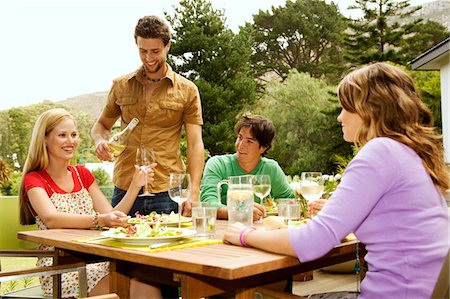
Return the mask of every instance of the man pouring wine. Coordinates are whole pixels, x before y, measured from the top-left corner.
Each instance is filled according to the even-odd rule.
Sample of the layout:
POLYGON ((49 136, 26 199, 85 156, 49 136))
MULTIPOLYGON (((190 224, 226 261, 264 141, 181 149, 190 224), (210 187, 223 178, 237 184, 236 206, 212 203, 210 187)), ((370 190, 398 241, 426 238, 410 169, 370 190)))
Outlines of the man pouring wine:
POLYGON ((147 16, 140 19, 135 28, 134 36, 142 66, 135 71, 114 80, 101 115, 94 125, 91 132, 95 143, 97 157, 104 161, 111 161, 117 149, 115 141, 108 141, 112 126, 120 117, 122 129, 126 126, 135 126, 134 130, 128 130, 129 134, 126 148, 115 160, 113 181, 115 186, 111 204, 116 205, 122 198, 129 186, 132 171, 136 163, 136 152, 138 148, 153 149, 156 164, 154 181, 149 185, 148 196, 139 196, 129 214, 133 215, 138 211, 142 214, 148 214, 153 211, 160 213, 169 213, 177 210, 177 204, 168 197, 169 173, 185 173, 185 166, 181 158, 180 143, 182 126, 185 130, 187 142, 187 168, 192 180, 192 193, 184 205, 183 215, 190 216, 191 202, 198 201, 200 181, 204 164, 204 147, 202 139, 202 119, 201 104, 198 89, 192 82, 174 72, 166 61, 170 46, 171 35, 168 25, 161 19, 155 16, 147 16), (136 118, 140 122, 136 125, 132 125, 136 118))

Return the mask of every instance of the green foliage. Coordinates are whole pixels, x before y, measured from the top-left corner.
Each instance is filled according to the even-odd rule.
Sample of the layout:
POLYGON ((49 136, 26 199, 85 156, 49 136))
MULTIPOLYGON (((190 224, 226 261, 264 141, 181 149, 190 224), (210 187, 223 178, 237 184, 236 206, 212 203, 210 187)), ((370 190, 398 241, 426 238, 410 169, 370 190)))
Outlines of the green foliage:
POLYGON ((403 40, 402 47, 400 53, 405 57, 405 61, 410 61, 442 41, 449 36, 449 32, 446 27, 434 21, 429 21, 425 23, 420 23, 413 26, 410 30, 412 34, 405 35, 403 40))
POLYGON ((352 147, 352 151, 351 153, 347 153, 347 155, 335 155, 334 158, 335 163, 337 166, 337 173, 341 175, 343 175, 345 170, 347 166, 354 157, 358 153, 358 149, 354 146, 352 144, 351 149, 352 147))
POLYGON ((22 173, 17 171, 11 174, 8 181, 4 183, 0 186, 0 193, 3 195, 10 196, 17 195, 19 194, 19 190, 22 178, 22 173))
POLYGON ((104 169, 99 167, 93 170, 92 173, 97 182, 98 185, 101 186, 108 186, 113 185, 113 183, 110 176, 109 175, 104 169))
POLYGON ((312 78, 306 74, 292 71, 284 82, 270 84, 267 89, 267 94, 260 99, 254 106, 254 112, 269 118, 274 122, 277 130, 273 146, 268 155, 278 161, 286 173, 292 175, 298 174, 304 171, 320 171, 324 173, 334 173, 333 155, 346 153, 350 150, 350 146, 343 142, 341 130, 336 120, 339 111, 336 98, 330 99, 330 88, 324 81, 312 78))
POLYGON ((83 112, 78 112, 66 106, 48 101, 23 107, 13 108, 7 111, 0 112, 0 156, 4 159, 11 165, 18 161, 21 170, 27 155, 33 127, 39 115, 46 110, 59 107, 64 108, 74 115, 76 120, 80 138, 80 145, 77 152, 74 156, 73 162, 78 161, 81 147, 93 147, 93 142, 90 136, 90 130, 95 120, 90 116, 83 112), (17 161, 14 160, 14 154, 17 154, 17 161))
POLYGON ((313 77, 320 77, 324 75, 335 82, 342 70, 343 60, 341 52, 342 32, 347 28, 347 22, 340 12, 336 4, 332 2, 329 4, 324 1, 310 0, 299 0, 293 1, 287 0, 285 6, 272 7, 272 11, 261 11, 253 17, 253 33, 255 37, 253 61, 258 77, 269 72, 274 72, 282 78, 286 77, 290 69, 296 69, 300 72, 307 72, 313 77))
POLYGON ((12 170, 11 166, 3 159, 0 158, 0 186, 10 180, 9 179, 9 178, 11 174, 12 170))
POLYGON ((214 10, 210 2, 203 0, 182 0, 172 16, 166 13, 166 17, 171 24, 174 31, 170 57, 174 69, 191 80, 198 86, 202 102, 204 126, 204 146, 213 154, 232 151, 234 135, 232 129, 237 116, 245 103, 253 103, 255 96, 256 84, 251 75, 250 61, 251 53, 251 39, 244 34, 235 35, 232 31, 225 26, 225 18, 222 11, 214 10))
POLYGON ((78 164, 82 164, 83 165, 86 163, 99 163, 101 162, 95 154, 95 148, 81 148, 81 155, 80 153, 78 164))
POLYGON ((442 123, 441 100, 441 92, 440 75, 439 71, 413 71, 407 70, 413 78, 415 83, 417 87, 420 91, 423 100, 432 111, 436 127, 442 132, 442 123))
POLYGON ((349 9, 360 9, 363 13, 363 18, 352 21, 349 25, 349 29, 346 33, 346 58, 351 62, 358 64, 364 64, 377 61, 390 61, 402 64, 405 64, 411 56, 416 57, 421 51, 413 48, 402 48, 407 42, 407 35, 414 36, 421 39, 424 38, 417 30, 421 25, 422 19, 418 19, 413 21, 402 24, 399 22, 421 8, 420 6, 414 8, 410 8, 409 0, 404 1, 386 0, 355 0, 355 4, 349 7, 349 9))

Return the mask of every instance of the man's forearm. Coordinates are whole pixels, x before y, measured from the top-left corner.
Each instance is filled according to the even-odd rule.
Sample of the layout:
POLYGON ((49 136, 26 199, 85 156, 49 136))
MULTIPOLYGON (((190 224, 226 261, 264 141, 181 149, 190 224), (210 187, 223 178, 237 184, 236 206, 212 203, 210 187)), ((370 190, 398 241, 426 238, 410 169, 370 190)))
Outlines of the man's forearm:
POLYGON ((91 133, 91 137, 93 138, 95 146, 97 144, 99 140, 108 140, 108 139, 110 132, 109 130, 104 127, 101 123, 97 122, 96 122, 92 128, 91 133))
POLYGON ((194 198, 198 199, 200 192, 200 186, 204 165, 204 152, 203 143, 201 143, 196 145, 191 148, 188 146, 187 152, 188 164, 188 171, 191 177, 192 189, 192 195, 196 195, 194 198))

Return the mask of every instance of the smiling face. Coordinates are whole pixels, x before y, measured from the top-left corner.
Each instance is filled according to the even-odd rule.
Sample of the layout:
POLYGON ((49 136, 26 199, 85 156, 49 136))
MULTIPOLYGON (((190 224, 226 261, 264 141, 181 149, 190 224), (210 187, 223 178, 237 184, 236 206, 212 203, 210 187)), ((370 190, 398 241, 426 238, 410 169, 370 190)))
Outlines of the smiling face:
POLYGON ((51 159, 70 160, 75 152, 79 142, 78 134, 75 123, 72 119, 68 118, 57 125, 51 132, 46 135, 45 142, 49 158, 51 159))
POLYGON ((363 123, 362 119, 358 114, 349 112, 347 110, 343 109, 342 110, 337 119, 341 124, 343 133, 343 139, 348 142, 354 142, 356 138, 356 135, 359 129, 363 123))
POLYGON ((143 38, 138 36, 136 40, 139 51, 139 55, 144 67, 146 73, 150 78, 157 79, 156 77, 161 78, 165 73, 165 67, 167 55, 169 51, 170 47, 170 42, 165 47, 162 38, 143 38))
POLYGON ((239 132, 235 143, 235 147, 238 161, 240 165, 247 164, 252 164, 256 163, 255 168, 260 159, 262 154, 266 151, 267 147, 261 147, 260 144, 254 136, 253 136, 249 127, 242 127, 239 132))

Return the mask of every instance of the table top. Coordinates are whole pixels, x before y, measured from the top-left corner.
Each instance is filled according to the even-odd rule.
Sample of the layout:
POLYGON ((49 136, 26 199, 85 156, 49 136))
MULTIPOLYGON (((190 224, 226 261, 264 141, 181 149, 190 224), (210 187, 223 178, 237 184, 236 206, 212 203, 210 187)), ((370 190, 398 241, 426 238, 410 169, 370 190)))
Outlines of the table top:
MULTIPOLYGON (((198 274, 228 280, 232 280, 301 265, 297 258, 263 251, 258 249, 222 244, 218 244, 158 252, 147 252, 79 242, 77 240, 88 237, 95 237, 100 235, 100 231, 76 229, 51 229, 47 230, 28 231, 17 233, 20 239, 53 246, 57 248, 129 262, 188 273, 198 274)), ((332 257, 355 253, 355 241, 350 241, 341 244, 329 252, 326 257, 332 257)), ((228 222, 218 220, 217 225, 217 237, 221 238, 228 222)))

